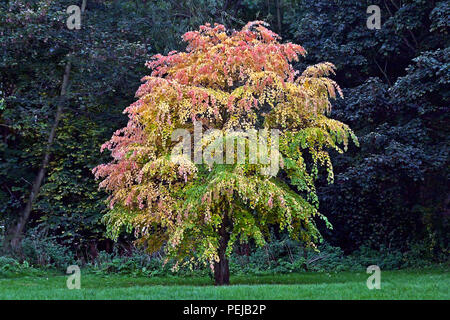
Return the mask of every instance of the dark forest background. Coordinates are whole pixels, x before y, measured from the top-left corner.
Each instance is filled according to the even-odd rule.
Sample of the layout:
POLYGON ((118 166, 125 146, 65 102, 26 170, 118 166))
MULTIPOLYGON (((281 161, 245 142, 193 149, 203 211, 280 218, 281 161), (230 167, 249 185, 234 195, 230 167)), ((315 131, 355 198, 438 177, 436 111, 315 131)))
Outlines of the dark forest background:
MULTIPOLYGON (((302 45, 309 54, 295 66, 300 70, 313 63, 328 61, 338 66, 335 79, 344 90, 345 99, 335 100, 332 116, 350 125, 358 136, 361 146, 352 148, 345 154, 333 154, 335 183, 328 186, 325 180, 319 182, 320 210, 334 226, 333 230, 321 229, 327 244, 350 254, 361 248, 407 252, 419 246, 420 255, 437 261, 448 255, 449 213, 449 118, 450 50, 449 45, 450 3, 446 1, 414 0, 316 0, 214 0, 160 1, 156 0, 112 1, 88 0, 80 30, 69 30, 66 25, 68 5, 81 5, 81 0, 0 1, 0 237, 5 251, 11 251, 11 241, 18 240, 12 248, 18 256, 27 254, 21 246, 53 245, 52 250, 72 253, 76 259, 86 262, 95 260, 102 251, 111 252, 117 247, 123 255, 131 250, 132 235, 124 234, 117 244, 105 238, 101 217, 105 211, 106 194, 99 190, 90 169, 109 160, 109 154, 100 152, 100 145, 128 121, 122 110, 132 102, 141 78, 150 72, 143 66, 152 54, 185 49, 180 35, 207 22, 224 24, 228 27, 240 28, 251 20, 264 20, 285 40, 302 45), (368 6, 375 4, 381 8, 381 30, 369 30, 366 25, 368 6), (24 214, 37 176, 41 172, 43 179, 28 216, 24 214), (65 73, 68 81, 65 94, 61 92, 65 73), (43 160, 47 154, 48 163, 43 171, 43 160), (55 137, 47 144, 53 128, 55 137)), ((247 254, 254 248, 251 244, 237 247, 237 253, 247 254)), ((275 232, 275 239, 284 237, 275 232)))

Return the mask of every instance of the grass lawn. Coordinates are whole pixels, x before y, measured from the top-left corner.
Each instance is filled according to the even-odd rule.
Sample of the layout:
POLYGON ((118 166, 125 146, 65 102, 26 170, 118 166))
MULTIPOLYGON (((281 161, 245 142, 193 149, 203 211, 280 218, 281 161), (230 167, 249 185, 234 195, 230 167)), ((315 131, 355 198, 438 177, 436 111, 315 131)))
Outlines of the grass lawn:
POLYGON ((67 275, 50 275, 42 277, 30 276, 0 279, 0 299, 181 299, 277 299, 281 300, 302 299, 449 299, 450 273, 444 269, 381 271, 381 290, 369 290, 366 286, 366 281, 369 275, 363 272, 357 273, 346 272, 338 273, 303 273, 279 275, 255 276, 235 276, 231 278, 232 285, 224 287, 212 287, 210 278, 155 277, 151 278, 122 275, 98 275, 81 273, 81 290, 69 290, 66 286, 67 275))

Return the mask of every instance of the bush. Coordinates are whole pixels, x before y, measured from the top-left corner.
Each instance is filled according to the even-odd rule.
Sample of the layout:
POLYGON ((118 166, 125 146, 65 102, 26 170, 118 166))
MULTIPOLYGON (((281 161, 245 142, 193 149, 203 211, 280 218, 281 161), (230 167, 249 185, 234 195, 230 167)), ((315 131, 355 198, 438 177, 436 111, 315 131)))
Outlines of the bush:
MULTIPOLYGON (((268 243, 263 247, 252 247, 248 251, 248 255, 239 254, 239 249, 232 253, 229 263, 231 275, 254 275, 281 274, 297 272, 336 272, 349 271, 364 272, 369 265, 377 265, 383 270, 391 270, 403 268, 420 268, 427 267, 440 262, 448 262, 448 258, 443 256, 436 260, 436 256, 430 250, 429 245, 422 243, 409 245, 410 250, 403 252, 382 246, 377 250, 366 245, 346 256, 341 248, 324 243, 318 247, 318 251, 304 248, 302 244, 283 236, 279 239, 268 243)), ((165 257, 158 253, 150 255, 139 249, 135 249, 129 254, 121 254, 117 246, 113 252, 100 251, 98 257, 92 262, 84 266, 88 272, 100 274, 125 274, 133 276, 212 276, 209 266, 200 265, 184 266, 175 269, 175 261, 165 262, 165 257)), ((22 255, 19 260, 9 257, 0 257, 0 277, 24 274, 36 274, 50 268, 65 271, 68 265, 77 263, 67 248, 57 243, 54 238, 46 236, 44 232, 35 229, 29 231, 23 242, 22 255)))
POLYGON ((73 253, 70 252, 68 247, 63 246, 57 242, 55 237, 47 236, 46 232, 37 228, 35 228, 28 231, 22 242, 21 259, 27 261, 36 266, 52 267, 65 272, 69 265, 75 264, 75 259, 73 253))
POLYGON ((168 276, 176 274, 180 276, 187 275, 206 275, 209 273, 208 268, 197 266, 191 268, 187 267, 181 267, 176 270, 174 269, 175 265, 175 261, 169 261, 165 264, 165 258, 158 254, 150 255, 139 249, 134 249, 130 255, 120 255, 116 249, 113 253, 100 252, 95 262, 91 263, 86 266, 92 273, 108 274, 112 273, 117 274, 126 274, 136 276, 168 276))
POLYGON ((22 263, 11 257, 4 256, 0 256, 0 278, 5 278, 17 276, 32 275, 37 275, 42 273, 41 270, 35 268, 30 265, 27 261, 23 261, 22 263))
POLYGON ((255 248, 249 256, 242 256, 235 254, 231 257, 230 266, 230 272, 233 274, 251 274, 284 273, 310 271, 315 272, 335 272, 350 271, 365 272, 366 268, 371 265, 377 265, 383 270, 392 270, 404 268, 417 268, 430 266, 437 263, 444 262, 449 258, 443 257, 439 260, 431 260, 434 256, 428 252, 425 244, 418 244, 410 245, 408 251, 404 252, 397 250, 387 248, 383 246, 376 250, 368 246, 362 246, 357 250, 351 254, 345 255, 342 249, 338 247, 334 247, 326 243, 319 246, 318 251, 311 250, 303 248, 300 243, 291 240, 283 239, 268 244, 262 248, 255 248))
POLYGON ((163 268, 159 260, 157 259, 152 259, 150 256, 136 250, 129 256, 121 255, 115 250, 113 253, 109 253, 102 251, 94 262, 87 265, 87 267, 95 273, 105 273, 128 274, 132 274, 136 275, 140 274, 145 275, 157 275, 162 272, 163 268))

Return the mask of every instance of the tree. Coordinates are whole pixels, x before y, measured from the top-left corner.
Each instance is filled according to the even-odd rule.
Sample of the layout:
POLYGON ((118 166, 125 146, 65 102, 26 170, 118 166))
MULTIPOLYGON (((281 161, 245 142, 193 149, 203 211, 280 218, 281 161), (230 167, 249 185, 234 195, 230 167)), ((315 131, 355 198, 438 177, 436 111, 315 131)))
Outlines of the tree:
MULTIPOLYGON (((7 17, 2 21, 9 32, 9 36, 4 41, 7 48, 0 68, 2 69, 2 79, 6 70, 12 68, 7 62, 11 58, 11 54, 18 47, 25 45, 29 45, 32 49, 33 55, 37 54, 36 48, 42 40, 47 45, 57 44, 50 52, 55 51, 55 48, 59 49, 67 45, 66 41, 57 40, 47 34, 44 37, 39 31, 33 38, 29 32, 36 33, 34 27, 41 24, 47 20, 45 14, 49 8, 49 3, 44 1, 33 4, 19 1, 11 4, 7 4, 9 7, 9 12, 0 11, 7 17), (28 8, 25 12, 24 8, 28 8), (4 71, 5 64, 7 66, 4 71)), ((69 82, 71 64, 69 60, 65 65, 64 72, 61 83, 59 96, 56 102, 57 106, 53 116, 54 120, 47 135, 47 139, 38 172, 35 177, 27 200, 20 212, 16 223, 8 229, 8 236, 4 244, 6 249, 18 250, 23 231, 30 217, 33 205, 39 192, 49 163, 57 129, 63 113, 63 104, 69 82)), ((8 86, 13 88, 11 94, 16 88, 13 78, 5 79, 3 86, 8 86)), ((52 29, 56 29, 58 33, 63 33, 62 28, 52 21, 47 28, 52 29)), ((23 57, 16 52, 14 56, 14 60, 13 67, 23 57)), ((34 115, 34 123, 37 123, 37 111, 34 115)), ((45 77, 41 83, 45 83, 48 79, 45 77)), ((60 62, 55 55, 54 59, 60 62)), ((32 70, 37 73, 39 70, 32 70)))
POLYGON ((134 230, 138 244, 145 245, 150 252, 165 247, 167 256, 187 264, 198 260, 213 267, 216 285, 229 284, 228 257, 236 240, 245 242, 252 238, 259 246, 265 243, 271 225, 278 225, 282 229, 287 229, 292 238, 301 240, 309 247, 321 240, 314 217, 322 218, 327 224, 327 219, 318 212, 318 203, 314 183, 320 166, 326 166, 329 183, 334 179, 327 147, 343 152, 350 137, 357 143, 357 139, 347 125, 326 117, 331 105, 329 100, 340 90, 336 83, 326 76, 333 72, 332 63, 323 63, 309 67, 299 76, 290 63, 306 53, 301 46, 290 43, 281 44, 277 35, 266 28, 263 22, 250 22, 240 31, 228 30, 222 25, 203 25, 199 31, 186 32, 182 38, 189 43, 186 51, 154 56, 146 65, 153 70, 150 76, 146 76, 136 94, 139 99, 125 110, 129 117, 128 125, 114 134, 101 148, 111 150, 113 161, 94 168, 95 177, 103 179, 99 186, 110 192, 109 203, 110 210, 104 217, 109 235, 115 240, 123 229, 134 230), (205 133, 199 144, 172 139, 180 128, 193 133, 197 125, 205 133), (271 148, 259 143, 257 148, 252 148, 251 132, 257 131, 264 135, 270 130, 278 133, 279 145, 275 146, 276 137, 272 134, 267 140, 271 148), (219 158, 234 149, 234 138, 244 146, 244 162, 233 156, 233 161, 222 164, 219 158), (258 159, 265 155, 271 158, 271 163, 250 161, 255 152, 258 159), (192 159, 200 150, 203 154, 203 163, 192 159), (268 170, 274 162, 280 164, 280 171, 268 170), (188 146, 183 153, 174 153, 181 146, 188 146), (217 146, 226 146, 225 151, 217 146))
POLYGON ((420 256, 438 259, 440 255, 446 256, 449 229, 448 206, 449 139, 448 128, 445 124, 449 122, 449 99, 446 88, 450 74, 449 69, 444 67, 449 63, 449 48, 424 52, 408 67, 406 75, 398 78, 393 86, 389 87, 377 78, 371 78, 362 85, 345 91, 347 97, 345 105, 337 102, 334 112, 337 118, 350 124, 356 131, 363 147, 356 152, 350 151, 337 161, 340 165, 335 167, 336 183, 322 189, 321 209, 336 227, 331 236, 326 239, 333 243, 337 243, 348 252, 358 249, 361 245, 369 245, 374 248, 387 247, 406 250, 413 244, 420 242, 423 249, 420 256))
POLYGON ((297 1, 296 5, 288 6, 285 14, 286 38, 302 44, 310 54, 295 67, 299 68, 320 61, 332 61, 337 67, 336 79, 343 89, 346 100, 337 99, 330 116, 349 125, 361 141, 362 148, 352 148, 343 155, 331 154, 334 163, 335 183, 331 185, 316 183, 320 204, 320 210, 335 227, 332 231, 322 230, 322 234, 327 241, 349 253, 364 245, 378 250, 382 247, 405 251, 418 244, 435 258, 440 250, 445 257, 447 237, 441 235, 448 234, 448 167, 447 126, 443 125, 447 121, 448 98, 445 94, 446 64, 445 53, 450 43, 448 35, 449 22, 447 18, 450 7, 446 1, 380 0, 369 3, 381 7, 382 28, 378 30, 369 30, 366 25, 368 3, 363 1, 315 1, 313 6, 309 1, 297 1))

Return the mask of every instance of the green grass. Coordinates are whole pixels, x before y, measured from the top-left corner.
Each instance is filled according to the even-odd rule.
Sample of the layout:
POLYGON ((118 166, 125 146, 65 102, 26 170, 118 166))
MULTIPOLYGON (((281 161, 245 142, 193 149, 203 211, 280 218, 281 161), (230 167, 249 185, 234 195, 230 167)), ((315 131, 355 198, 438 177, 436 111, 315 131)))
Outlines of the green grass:
POLYGON ((124 275, 107 275, 81 274, 81 290, 69 290, 66 286, 67 276, 51 274, 43 277, 28 276, 5 279, 0 279, 0 299, 278 299, 282 300, 299 299, 449 299, 450 275, 445 269, 430 269, 426 270, 415 270, 381 271, 381 290, 369 290, 366 286, 366 281, 369 275, 365 273, 303 273, 280 275, 254 276, 235 276, 231 278, 232 285, 223 287, 212 286, 210 278, 188 277, 183 278, 177 277, 132 277, 124 275))

